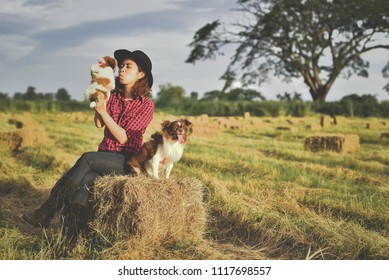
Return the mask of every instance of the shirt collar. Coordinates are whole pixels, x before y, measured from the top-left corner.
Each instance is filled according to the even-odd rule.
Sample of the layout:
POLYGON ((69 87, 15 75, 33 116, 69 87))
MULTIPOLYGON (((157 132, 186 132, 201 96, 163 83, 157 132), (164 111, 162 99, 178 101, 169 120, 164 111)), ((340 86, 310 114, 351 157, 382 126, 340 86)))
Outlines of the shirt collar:
POLYGON ((120 91, 116 91, 117 95, 119 100, 124 101, 131 101, 139 99, 142 103, 143 102, 145 98, 146 97, 142 95, 132 100, 127 100, 125 99, 120 91))

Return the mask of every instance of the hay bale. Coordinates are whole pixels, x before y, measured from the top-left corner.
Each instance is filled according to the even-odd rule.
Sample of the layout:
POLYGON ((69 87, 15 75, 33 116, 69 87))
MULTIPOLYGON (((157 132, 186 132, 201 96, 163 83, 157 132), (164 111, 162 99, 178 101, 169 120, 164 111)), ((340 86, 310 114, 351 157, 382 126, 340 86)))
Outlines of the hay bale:
POLYGON ((0 145, 7 148, 13 152, 17 152, 21 148, 23 141, 23 137, 20 132, 19 129, 18 131, 4 132, 0 132, 0 145))
POLYGON ((251 117, 250 121, 249 122, 251 128, 264 128, 268 126, 262 119, 254 117, 251 117))
POLYGON ((41 145, 46 143, 47 139, 46 135, 42 129, 36 126, 32 125, 30 126, 26 126, 19 130, 18 130, 23 139, 22 146, 23 147, 31 146, 36 145, 41 145))
POLYGON ((320 135, 310 136, 305 139, 304 149, 315 152, 324 151, 347 152, 353 152, 358 151, 360 147, 359 140, 359 136, 352 134, 324 134, 320 135))
POLYGON ((220 125, 217 123, 207 122, 203 122, 193 121, 192 124, 192 134, 198 136, 210 136, 219 135, 221 131, 220 125))
POLYGON ((201 115, 200 116, 200 121, 204 122, 208 122, 209 116, 207 114, 203 114, 201 115))
POLYGON ((247 119, 245 120, 250 119, 251 115, 250 116, 250 112, 245 112, 244 115, 244 119, 247 119))
POLYGON ((93 198, 97 202, 96 209, 96 218, 91 227, 96 229, 111 240, 129 239, 134 238, 145 241, 149 244, 160 244, 171 241, 190 240, 197 240, 202 238, 206 223, 206 212, 203 200, 202 183, 195 178, 180 178, 157 180, 142 175, 137 177, 119 176, 107 176, 99 178, 95 183, 93 198))
POLYGON ((18 152, 22 148, 29 146, 37 145, 41 145, 45 143, 47 139, 45 134, 43 130, 32 124, 28 125, 16 130, 8 131, 4 132, 0 132, 0 144, 9 149, 13 152, 18 152))
POLYGON ((370 123, 367 123, 366 128, 366 129, 377 130, 384 129, 386 124, 385 122, 374 122, 370 123))

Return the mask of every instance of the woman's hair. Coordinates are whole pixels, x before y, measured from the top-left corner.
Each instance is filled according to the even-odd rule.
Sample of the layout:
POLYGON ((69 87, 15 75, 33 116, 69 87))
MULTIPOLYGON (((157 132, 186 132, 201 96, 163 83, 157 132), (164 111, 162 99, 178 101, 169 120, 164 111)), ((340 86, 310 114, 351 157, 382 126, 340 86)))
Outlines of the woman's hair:
MULTIPOLYGON (((141 97, 139 96, 144 96, 146 97, 150 95, 151 94, 151 90, 149 86, 148 80, 146 74, 144 77, 135 82, 135 83, 132 89, 132 94, 134 98, 141 97)), ((120 83, 119 78, 120 77, 116 77, 115 82, 115 90, 120 93, 124 93, 124 85, 120 83)))

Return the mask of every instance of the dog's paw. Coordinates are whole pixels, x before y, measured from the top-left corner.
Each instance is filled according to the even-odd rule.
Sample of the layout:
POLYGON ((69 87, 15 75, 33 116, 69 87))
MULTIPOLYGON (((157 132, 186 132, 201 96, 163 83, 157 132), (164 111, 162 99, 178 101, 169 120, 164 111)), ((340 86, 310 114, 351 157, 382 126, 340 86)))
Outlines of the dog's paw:
POLYGON ((97 104, 96 105, 96 101, 94 101, 90 102, 90 106, 89 104, 90 108, 95 108, 97 104))

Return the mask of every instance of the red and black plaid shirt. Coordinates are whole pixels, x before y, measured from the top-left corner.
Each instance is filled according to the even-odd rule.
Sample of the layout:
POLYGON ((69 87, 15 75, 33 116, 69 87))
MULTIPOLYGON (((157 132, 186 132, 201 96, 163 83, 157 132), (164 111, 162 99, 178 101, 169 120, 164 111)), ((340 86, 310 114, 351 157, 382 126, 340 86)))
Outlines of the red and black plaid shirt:
POLYGON ((126 132, 128 140, 125 144, 120 144, 107 127, 105 127, 104 134, 104 138, 98 147, 99 151, 115 151, 120 153, 131 154, 138 152, 143 142, 143 135, 145 132, 147 127, 153 118, 154 108, 153 102, 148 97, 140 97, 133 100, 125 100, 120 93, 113 90, 107 103, 107 112, 119 126, 123 128, 126 132))

